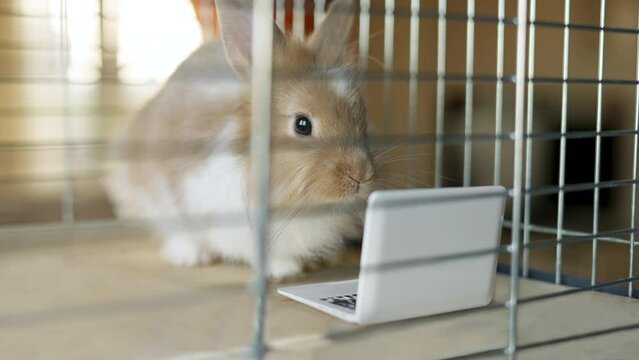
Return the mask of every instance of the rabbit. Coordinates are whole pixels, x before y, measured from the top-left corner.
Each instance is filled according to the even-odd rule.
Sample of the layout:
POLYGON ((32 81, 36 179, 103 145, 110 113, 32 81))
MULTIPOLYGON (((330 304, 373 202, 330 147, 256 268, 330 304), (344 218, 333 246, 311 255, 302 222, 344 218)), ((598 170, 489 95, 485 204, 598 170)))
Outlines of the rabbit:
MULTIPOLYGON (((143 219, 164 242, 162 253, 169 262, 179 266, 201 266, 217 261, 238 261, 254 266, 256 249, 250 214, 250 158, 247 150, 251 135, 251 58, 252 2, 243 0, 217 0, 221 39, 205 43, 181 64, 154 98, 133 118, 117 131, 109 145, 110 168, 106 180, 107 189, 119 217, 126 219, 143 219)), ((349 40, 353 19, 353 0, 336 0, 331 5, 322 23, 306 41, 286 35, 273 23, 274 49, 273 62, 274 79, 280 71, 285 71, 285 78, 273 82, 271 180, 271 206, 289 209, 287 215, 271 218, 266 269, 267 275, 275 281, 301 274, 306 264, 319 261, 332 262, 338 258, 345 236, 362 236, 363 211, 346 207, 310 216, 296 216, 301 208, 326 203, 364 201, 375 188, 375 165, 366 140, 368 129, 366 107, 358 85, 354 57, 349 50, 349 40), (322 140, 341 139, 329 147, 322 140)))

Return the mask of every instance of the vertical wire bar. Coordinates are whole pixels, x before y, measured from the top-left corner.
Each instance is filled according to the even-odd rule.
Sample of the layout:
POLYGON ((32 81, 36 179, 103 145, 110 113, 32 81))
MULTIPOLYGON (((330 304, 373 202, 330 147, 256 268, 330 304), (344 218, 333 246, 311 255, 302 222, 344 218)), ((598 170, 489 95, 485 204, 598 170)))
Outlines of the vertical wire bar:
POLYGON ((294 0, 293 11, 293 26, 292 30, 294 35, 301 39, 303 39, 305 35, 305 0, 294 0))
POLYGON ((324 0, 315 0, 314 3, 315 4, 314 9, 314 28, 318 28, 317 27, 322 21, 325 15, 325 11, 326 1, 324 0))
POLYGON ((570 32, 569 28, 570 20, 570 0, 565 0, 564 13, 564 25, 563 40, 564 44, 563 51, 562 80, 563 78, 562 89, 561 126, 559 184, 558 202, 557 225, 557 239, 555 273, 555 283, 560 285, 561 279, 562 257, 562 246, 560 242, 563 236, 564 218, 564 208, 565 194, 563 188, 565 184, 565 169, 566 147, 567 118, 568 114, 568 85, 567 81, 569 74, 569 64, 570 32))
POLYGON ((365 75, 367 71, 368 67, 369 49, 370 27, 370 0, 360 0, 359 32, 359 68, 362 74, 365 75))
MULTIPOLYGON (((636 88, 635 116, 635 124, 634 128, 635 132, 634 139, 633 162, 633 177, 634 181, 632 186, 631 209, 631 227, 633 230, 636 226, 636 219, 637 213, 636 209, 637 199, 637 179, 639 179, 638 156, 639 158, 639 85, 637 85, 636 88)), ((629 276, 630 278, 634 277, 635 249, 636 243, 636 233, 633 231, 630 236, 629 261, 629 276)), ((636 78, 639 84, 639 36, 637 38, 637 50, 636 78)), ((632 298, 633 292, 633 282, 631 281, 628 285, 628 296, 632 298)), ((637 28, 639 28, 639 15, 637 28)))
POLYGON ((286 31, 286 3, 285 5, 286 0, 276 0, 276 23, 283 33, 284 32, 286 31))
POLYGON ((388 135, 391 131, 391 125, 393 110, 393 82, 392 78, 395 43, 395 0, 386 0, 386 7, 384 19, 384 102, 384 133, 388 135))
MULTIPOLYGON (((104 78, 118 78, 119 68, 118 64, 117 53, 109 53, 107 45, 108 44, 114 48, 118 48, 116 32, 109 24, 109 21, 105 18, 109 15, 104 12, 106 11, 105 4, 109 0, 99 0, 100 31, 100 40, 101 68, 101 76, 104 78)), ((113 5, 111 5, 112 9, 113 5)))
POLYGON ((508 346, 506 351, 510 360, 516 360, 517 356, 518 330, 518 323, 519 265, 521 220, 523 164, 524 129, 526 78, 526 56, 527 8, 528 0, 519 0, 517 15, 517 48, 516 71, 516 103, 515 124, 514 143, 515 151, 514 158, 513 191, 512 230, 510 250, 511 254, 511 285, 510 298, 508 302, 509 311, 509 331, 508 346))
POLYGON ((392 73, 394 66, 394 29, 395 21, 394 16, 395 4, 395 0, 385 0, 384 42, 384 116, 384 128, 385 134, 391 134, 391 127, 393 104, 393 88, 392 73))
MULTIPOLYGON (((527 136, 526 140, 525 177, 524 218, 523 241, 524 247, 523 252, 522 277, 529 277, 529 272, 530 250, 527 246, 530 242, 530 231, 532 198, 528 191, 532 186, 533 140, 527 136)), ((530 0, 529 31, 528 56, 528 71, 527 98, 527 108, 526 135, 532 134, 534 130, 534 81, 532 81, 535 75, 536 28, 534 23, 536 20, 536 9, 537 5, 536 0, 530 0)))
POLYGON ((369 54, 370 28, 370 0, 360 0, 359 5, 360 5, 359 24, 359 41, 358 39, 359 47, 359 79, 366 104, 368 105, 368 88, 369 84, 367 81, 369 54))
POLYGON ((504 65, 504 29, 505 7, 505 0, 499 0, 498 5, 498 18, 497 33, 496 74, 497 79, 496 88, 495 113, 495 135, 496 133, 494 151, 494 168, 493 181, 494 185, 499 185, 501 181, 501 163, 502 141, 500 136, 502 132, 503 124, 503 87, 504 65))
POLYGON ((465 96, 465 127, 463 177, 463 185, 466 187, 471 185, 472 145, 471 137, 473 129, 473 98, 474 82, 473 78, 474 74, 474 61, 475 15, 475 0, 467 0, 467 14, 468 18, 467 23, 466 60, 466 73, 465 96))
POLYGON ((254 274, 254 284, 257 298, 256 309, 256 315, 252 347, 253 355, 258 359, 263 359, 266 351, 264 338, 267 294, 266 271, 266 245, 269 238, 270 206, 270 161, 271 139, 271 105, 273 53, 273 27, 272 18, 273 0, 255 1, 253 7, 252 53, 257 55, 253 59, 251 96, 252 100, 251 111, 252 117, 250 147, 251 169, 253 184, 251 212, 254 226, 256 247, 256 254, 254 274))
POLYGON ((64 120, 63 121, 65 145, 64 150, 65 160, 65 179, 61 202, 62 222, 66 225, 72 225, 75 220, 74 204, 75 204, 74 182, 73 178, 74 166, 74 157, 72 145, 72 128, 71 119, 69 115, 69 100, 68 75, 69 62, 68 55, 69 48, 68 27, 68 7, 67 0, 60 0, 60 58, 63 74, 63 95, 62 93, 64 112, 64 120))
MULTIPOLYGON (((409 67, 410 78, 409 81, 409 135, 414 135, 417 131, 417 124, 418 118, 417 110, 418 100, 418 84, 417 77, 419 70, 419 51, 420 21, 419 17, 420 7, 420 0, 411 0, 410 40, 409 67)), ((409 163, 409 171, 410 179, 414 179, 415 175, 415 156, 416 152, 415 145, 411 145, 411 159, 409 163)))
MULTIPOLYGON (((600 19, 599 42, 598 67, 597 102, 596 129, 596 140, 595 159, 594 182, 595 184, 593 204, 593 219, 592 230, 593 234, 597 234, 599 230, 600 194, 600 190, 598 186, 600 181, 601 155, 601 141, 602 119, 603 86, 604 64, 605 26, 606 4, 606 0, 601 0, 600 5, 600 19)), ((596 285, 597 272, 598 238, 594 236, 592 246, 591 286, 596 285)))
POLYGON ((437 49, 437 60, 436 109, 436 140, 435 163, 435 176, 434 183, 436 188, 442 187, 443 169, 443 160, 444 144, 442 139, 444 132, 445 106, 445 91, 446 85, 445 81, 446 65, 446 45, 447 37, 446 31, 447 23, 446 19, 447 13, 447 0, 439 0, 438 5, 438 26, 437 49))
POLYGON ((107 42, 106 32, 107 30, 107 25, 105 21, 105 12, 104 0, 98 0, 99 15, 99 33, 100 55, 101 62, 100 66, 101 76, 103 78, 109 76, 116 75, 118 74, 113 74, 113 69, 114 67, 111 62, 110 58, 105 50, 105 45, 107 42))

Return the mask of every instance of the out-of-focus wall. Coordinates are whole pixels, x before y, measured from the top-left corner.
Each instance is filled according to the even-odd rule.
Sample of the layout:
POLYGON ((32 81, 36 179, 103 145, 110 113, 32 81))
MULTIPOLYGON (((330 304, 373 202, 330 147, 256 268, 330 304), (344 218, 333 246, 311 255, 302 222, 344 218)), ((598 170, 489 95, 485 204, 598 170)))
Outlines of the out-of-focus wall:
MULTIPOLYGON (((111 216, 98 182, 100 146, 79 146, 83 144, 101 144, 116 125, 125 120, 153 94, 173 67, 199 43, 203 33, 198 29, 193 3, 201 11, 203 1, 174 0, 158 2, 105 0, 101 1, 69 0, 68 39, 71 83, 64 84, 60 38, 59 0, 36 2, 21 0, 1 0, 0 9, 0 140, 13 148, 0 151, 0 176, 4 179, 0 191, 0 223, 58 220, 68 154, 61 145, 67 138, 79 143, 72 155, 77 209, 80 218, 98 218, 111 216), (48 146, 31 147, 34 141, 48 146), (148 8, 153 8, 153 16, 148 16, 148 8)), ((397 136, 408 132, 408 83, 404 77, 391 85, 392 102, 384 102, 384 79, 379 76, 384 58, 384 1, 372 0, 369 68, 373 75, 367 85, 370 118, 376 135, 388 130, 397 136), (387 129, 384 123, 385 114, 392 120, 387 129)), ((437 0, 421 0, 419 70, 427 79, 419 83, 417 133, 432 133, 435 129, 435 83, 431 77, 437 71, 437 0)), ((446 69, 448 74, 463 76, 466 70, 466 1, 448 1, 450 18, 447 25, 446 69)), ((628 33, 606 33, 605 79, 635 79, 636 37, 628 33)), ((635 86, 605 84, 602 110, 604 129, 631 129, 634 124, 635 86)), ((541 27, 537 28, 535 70, 538 77, 561 78, 563 27, 541 27)), ((570 77, 594 79, 597 75, 598 32, 574 29, 571 33, 570 77)), ((570 131, 595 129, 596 85, 570 84, 568 101, 568 127, 570 131)), ((561 121, 561 84, 535 86, 535 131, 557 131, 561 121)), ((494 76, 496 69, 497 24, 493 21, 475 23, 474 72, 478 75, 494 76)), ((409 47, 410 0, 397 0, 394 30, 393 69, 400 75, 408 73, 409 47)), ((495 81, 483 81, 474 84, 474 131, 484 134, 494 133, 495 117, 495 81)), ((535 142, 534 153, 534 186, 556 184, 557 141, 535 142)), ((609 143, 602 179, 630 178, 632 139, 628 138, 609 143)), ((463 130, 464 107, 464 82, 448 81, 446 88, 446 132, 459 133, 463 130)), ((473 148, 472 184, 492 183, 493 142, 477 142, 473 148)), ((607 27, 636 28, 637 2, 632 0, 607 1, 607 27)), ((609 193, 604 223, 612 227, 627 219, 629 192, 626 188, 609 193)), ((445 185, 461 185, 462 143, 456 142, 444 146, 445 185)), ((416 146, 418 168, 413 185, 433 185, 434 145, 416 146)), ((579 0, 572 3, 571 22, 596 27, 599 19, 599 0, 579 0)), ((559 23, 563 22, 563 1, 537 0, 537 17, 539 21, 559 23)), ((505 75, 513 75, 515 60, 515 26, 508 22, 505 28, 505 75)), ((504 132, 513 131, 514 86, 507 82, 504 87, 504 132)), ((503 149, 502 183, 509 185, 512 180, 512 145, 505 141, 503 149)), ((494 20, 497 15, 497 0, 476 1, 477 16, 494 20)), ((541 212, 547 212, 549 222, 554 219, 553 198, 537 200, 541 212)), ((506 18, 514 19, 517 2, 508 0, 506 4, 506 18)), ((568 153, 570 160, 577 149, 592 149, 590 144, 569 144, 568 153)), ((587 216, 574 219, 574 226, 589 226, 590 220, 587 216)), ((590 205, 577 203, 576 208, 587 212, 590 205)), ((406 164, 398 164, 397 173, 406 173, 406 164)))
POLYGON ((104 141, 117 125, 128 118, 154 93, 176 65, 200 43, 201 36, 195 16, 188 0, 169 0, 160 2, 140 0, 122 2, 115 0, 67 0, 66 18, 62 16, 61 1, 0 0, 0 144, 0 224, 58 222, 62 219, 62 199, 67 195, 66 178, 72 174, 75 213, 77 220, 110 218, 112 214, 100 183, 104 141))

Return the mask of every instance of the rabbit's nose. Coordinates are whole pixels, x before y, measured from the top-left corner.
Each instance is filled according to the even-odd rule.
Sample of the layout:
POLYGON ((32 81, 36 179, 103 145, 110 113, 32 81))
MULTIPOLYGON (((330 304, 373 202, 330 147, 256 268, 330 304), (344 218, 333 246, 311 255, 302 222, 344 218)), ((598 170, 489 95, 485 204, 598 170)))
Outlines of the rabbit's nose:
POLYGON ((362 182, 361 179, 359 179, 355 177, 350 174, 346 174, 349 179, 354 183, 355 188, 355 192, 357 192, 359 191, 361 182, 362 182))
POLYGON ((347 177, 351 179, 353 182, 358 183, 358 184, 362 182, 362 180, 358 177, 356 177, 351 174, 347 174, 347 177))

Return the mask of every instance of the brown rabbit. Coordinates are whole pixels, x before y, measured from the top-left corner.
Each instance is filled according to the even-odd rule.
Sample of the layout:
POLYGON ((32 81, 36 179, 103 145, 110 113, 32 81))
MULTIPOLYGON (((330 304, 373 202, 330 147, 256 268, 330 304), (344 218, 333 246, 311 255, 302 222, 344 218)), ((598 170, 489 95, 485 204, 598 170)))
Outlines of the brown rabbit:
MULTIPOLYGON (((250 94, 252 5, 249 1, 217 0, 222 40, 205 44, 183 62, 154 99, 115 136, 110 148, 110 157, 114 161, 106 183, 119 214, 124 217, 143 218, 165 240, 164 255, 174 264, 189 266, 205 264, 217 259, 243 261, 250 264, 254 261, 255 247, 247 206, 249 158, 246 151, 250 137, 250 94)), ((305 260, 334 259, 340 250, 343 236, 361 231, 362 216, 360 212, 334 210, 311 216, 296 216, 300 208, 328 202, 348 202, 365 199, 374 187, 374 167, 368 148, 360 140, 367 136, 366 108, 357 85, 353 58, 348 50, 353 10, 352 0, 335 0, 323 23, 306 42, 284 35, 274 24, 274 77, 272 122, 274 150, 272 156, 272 206, 290 209, 287 216, 273 218, 271 241, 268 245, 268 272, 271 277, 280 278, 300 273, 305 260)))

